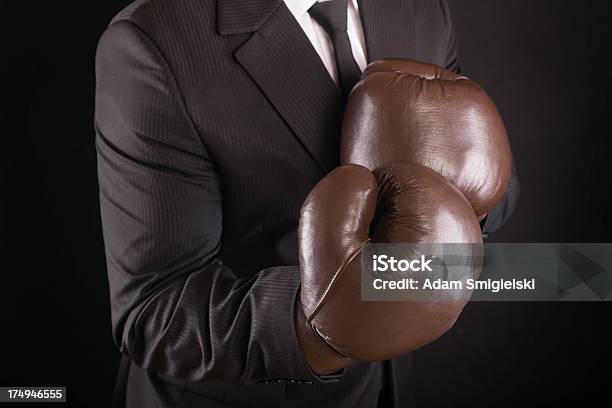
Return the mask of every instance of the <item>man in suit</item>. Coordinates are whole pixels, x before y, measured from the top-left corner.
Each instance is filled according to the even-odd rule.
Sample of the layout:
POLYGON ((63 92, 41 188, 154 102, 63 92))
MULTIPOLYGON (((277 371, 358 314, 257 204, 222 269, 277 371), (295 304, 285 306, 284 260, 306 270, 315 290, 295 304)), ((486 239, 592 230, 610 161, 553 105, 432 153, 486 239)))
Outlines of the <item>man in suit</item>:
MULTIPOLYGON (((137 0, 116 16, 102 36, 97 53, 96 133, 101 206, 111 294, 114 339, 123 354, 116 392, 117 406, 220 407, 346 407, 405 406, 410 394, 405 385, 411 364, 408 356, 383 363, 355 362, 332 375, 318 376, 306 365, 294 330, 293 309, 300 282, 296 231, 301 204, 316 183, 339 164, 339 129, 346 97, 335 46, 323 24, 310 13, 314 0, 137 0)), ((346 0, 347 30, 354 63, 362 70, 368 62, 387 57, 411 58, 457 70, 457 46, 446 0, 346 0)), ((485 236, 502 226, 515 207, 518 185, 514 176, 509 191, 481 225, 485 236)))

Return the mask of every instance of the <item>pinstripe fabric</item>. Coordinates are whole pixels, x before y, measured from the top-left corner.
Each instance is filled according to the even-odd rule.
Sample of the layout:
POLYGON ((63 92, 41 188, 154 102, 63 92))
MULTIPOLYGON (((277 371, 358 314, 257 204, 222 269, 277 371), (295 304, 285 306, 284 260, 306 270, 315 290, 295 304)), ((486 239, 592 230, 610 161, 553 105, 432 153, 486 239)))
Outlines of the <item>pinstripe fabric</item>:
MULTIPOLYGON (((97 51, 96 134, 101 207, 111 295, 114 340, 132 362, 126 392, 132 399, 143 393, 158 406, 373 407, 382 381, 381 364, 354 363, 334 382, 321 382, 310 373, 302 357, 293 328, 293 306, 299 283, 296 230, 300 206, 313 185, 338 163, 338 133, 342 107, 340 95, 310 43, 281 0, 138 0, 118 14, 102 37, 97 51), (278 379, 302 382, 264 383, 278 379)), ((382 2, 363 0, 360 4, 369 56, 409 57, 445 66, 456 51, 444 3, 425 0, 382 2)), ((397 405, 402 406, 402 378, 390 379, 397 405)))
POLYGON ((218 20, 224 22, 219 28, 219 33, 226 35, 244 32, 253 32, 260 28, 261 25, 273 12, 277 8, 281 5, 282 0, 266 1, 237 1, 230 0, 218 2, 218 20))
POLYGON ((235 52, 236 59, 255 80, 267 97, 301 141, 312 157, 319 165, 324 173, 331 171, 338 163, 339 152, 338 138, 343 106, 343 99, 338 89, 330 77, 325 75, 326 69, 304 33, 287 8, 283 5, 277 12, 268 19, 256 33, 235 52), (298 79, 310 77, 317 73, 318 86, 312 86, 312 81, 298 79), (286 46, 287 38, 300 39, 290 47, 286 46))

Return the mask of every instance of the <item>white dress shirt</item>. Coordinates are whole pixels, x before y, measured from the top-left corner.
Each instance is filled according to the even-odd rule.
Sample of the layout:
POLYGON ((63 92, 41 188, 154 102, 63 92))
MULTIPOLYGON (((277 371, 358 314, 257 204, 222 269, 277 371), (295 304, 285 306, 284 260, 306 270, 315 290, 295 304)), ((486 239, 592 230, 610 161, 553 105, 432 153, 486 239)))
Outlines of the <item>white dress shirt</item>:
MULTIPOLYGON (((318 2, 316 0, 284 0, 284 2, 297 21, 315 49, 333 80, 338 83, 337 73, 333 45, 331 39, 324 29, 312 18, 308 12, 311 6, 318 2)), ((352 50, 353 57, 362 72, 367 65, 365 41, 362 24, 360 19, 357 0, 348 0, 347 15, 347 30, 352 50)))

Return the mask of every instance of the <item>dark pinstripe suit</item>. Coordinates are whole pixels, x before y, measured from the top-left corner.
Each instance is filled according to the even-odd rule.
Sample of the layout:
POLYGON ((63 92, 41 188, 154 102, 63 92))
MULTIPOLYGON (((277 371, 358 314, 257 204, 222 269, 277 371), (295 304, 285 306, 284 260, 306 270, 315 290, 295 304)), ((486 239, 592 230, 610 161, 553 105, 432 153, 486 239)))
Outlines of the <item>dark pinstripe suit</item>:
MULTIPOLYGON (((96 125, 101 206, 111 292, 114 338, 127 358, 119 388, 127 384, 127 401, 137 400, 138 406, 279 406, 375 406, 382 380, 383 364, 355 363, 339 375, 321 380, 314 377, 304 363, 293 331, 292 310, 299 283, 296 230, 299 208, 312 186, 338 164, 338 135, 343 103, 339 92, 304 33, 281 0, 138 0, 117 16, 100 40, 97 57, 96 125)), ((428 0, 362 0, 360 4, 369 61, 384 57, 408 57, 456 69, 457 52, 446 1, 428 0)), ((407 358, 385 364, 387 394, 400 406, 405 406, 407 358)), ((484 228, 490 232, 500 226, 511 212, 517 194, 509 194, 492 214, 484 228)))

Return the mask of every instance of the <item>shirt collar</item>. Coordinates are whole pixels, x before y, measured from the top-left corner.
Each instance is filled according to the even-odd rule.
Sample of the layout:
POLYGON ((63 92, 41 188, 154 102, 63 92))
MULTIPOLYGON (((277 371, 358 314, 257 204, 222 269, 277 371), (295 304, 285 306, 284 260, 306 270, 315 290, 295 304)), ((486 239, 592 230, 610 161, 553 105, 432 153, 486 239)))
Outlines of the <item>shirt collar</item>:
POLYGON ((318 0, 284 0, 287 7, 293 15, 297 17, 301 16, 307 12, 318 0))

